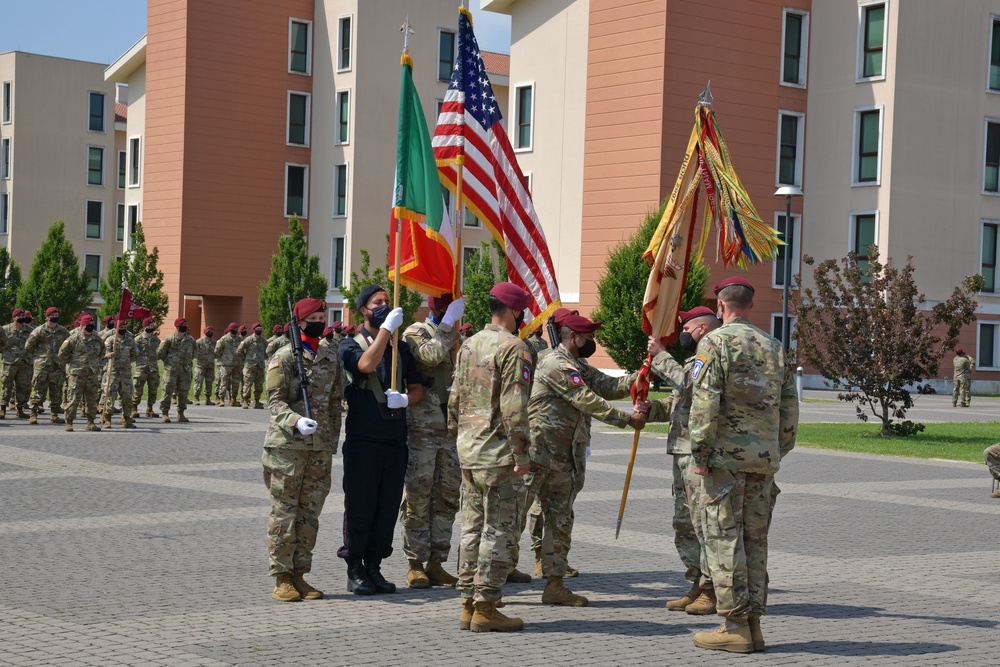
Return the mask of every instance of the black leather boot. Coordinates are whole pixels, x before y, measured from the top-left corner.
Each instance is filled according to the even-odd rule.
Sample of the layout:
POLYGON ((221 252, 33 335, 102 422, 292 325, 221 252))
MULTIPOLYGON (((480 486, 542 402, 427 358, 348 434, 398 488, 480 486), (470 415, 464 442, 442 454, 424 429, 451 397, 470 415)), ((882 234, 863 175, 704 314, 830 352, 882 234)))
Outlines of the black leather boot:
POLYGON ((396 593, 396 586, 385 579, 380 570, 381 559, 365 559, 364 571, 373 585, 377 593, 382 594, 396 593))
POLYGON ((356 595, 364 595, 368 596, 376 594, 376 588, 366 573, 361 559, 347 559, 348 592, 352 592, 356 595))

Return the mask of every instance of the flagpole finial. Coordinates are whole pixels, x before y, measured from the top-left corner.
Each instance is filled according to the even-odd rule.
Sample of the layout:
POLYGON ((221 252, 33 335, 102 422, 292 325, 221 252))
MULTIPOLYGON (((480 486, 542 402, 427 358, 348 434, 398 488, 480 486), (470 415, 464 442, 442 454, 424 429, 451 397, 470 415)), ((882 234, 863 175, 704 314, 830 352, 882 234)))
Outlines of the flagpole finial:
POLYGON ((408 14, 404 23, 400 28, 400 32, 403 34, 404 38, 403 49, 403 53, 408 53, 409 36, 415 33, 411 26, 408 14))
POLYGON ((698 106, 703 106, 710 107, 713 106, 714 98, 711 92, 710 85, 710 79, 705 88, 699 96, 698 101, 699 99, 698 106))

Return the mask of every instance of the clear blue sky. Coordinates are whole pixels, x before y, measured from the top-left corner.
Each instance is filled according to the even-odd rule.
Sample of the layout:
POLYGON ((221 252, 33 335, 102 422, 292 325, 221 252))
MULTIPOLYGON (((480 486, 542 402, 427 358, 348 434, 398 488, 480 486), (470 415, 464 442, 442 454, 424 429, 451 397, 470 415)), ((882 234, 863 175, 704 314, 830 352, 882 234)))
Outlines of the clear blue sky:
MULTIPOLYGON (((146 32, 146 0, 0 0, 0 52, 17 50, 53 56, 110 64, 122 54, 146 32)), ((469 6, 474 18, 477 38, 482 49, 509 53, 510 31, 510 17, 479 11, 480 0, 469 0, 469 6)), ((416 12, 421 0, 411 0, 416 12)), ((458 0, 456 0, 456 26, 458 0)))

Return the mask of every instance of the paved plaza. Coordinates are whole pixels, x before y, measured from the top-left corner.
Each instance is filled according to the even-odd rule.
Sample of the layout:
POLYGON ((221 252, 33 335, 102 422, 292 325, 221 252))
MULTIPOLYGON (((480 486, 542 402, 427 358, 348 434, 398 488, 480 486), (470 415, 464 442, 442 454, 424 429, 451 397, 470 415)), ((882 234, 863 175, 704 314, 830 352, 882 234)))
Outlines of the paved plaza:
MULTIPOLYGON (((767 653, 738 656, 693 648, 691 633, 716 627, 718 619, 665 611, 664 601, 687 590, 672 542, 669 464, 662 435, 643 435, 621 538, 615 541, 614 528, 631 437, 598 425, 585 490, 578 500, 571 563, 582 572, 569 586, 590 598, 591 606, 581 609, 542 606, 540 581, 506 587, 507 612, 524 618, 526 630, 517 634, 475 634, 457 630, 459 602, 453 589, 409 590, 368 600, 346 594, 344 565, 334 554, 340 543, 341 493, 332 493, 322 520, 312 582, 327 592, 328 600, 282 604, 271 600, 263 531, 268 504, 258 464, 267 411, 192 407, 190 425, 140 419, 138 432, 67 433, 47 423, 30 428, 23 419, 0 422, 0 494, 3 571, 0 575, 0 665, 641 665, 645 664, 892 665, 1000 665, 1000 536, 1000 501, 990 499, 991 482, 983 465, 877 457, 798 449, 787 458, 777 479, 781 489, 771 534, 769 616, 763 619, 767 653)), ((406 564, 398 548, 384 568, 389 578, 402 585, 406 564)), ((525 543, 523 570, 533 570, 533 556, 525 543)), ((336 456, 333 485, 338 488, 342 468, 336 456)), ((961 415, 986 410, 986 402, 974 400, 975 407, 961 415)))

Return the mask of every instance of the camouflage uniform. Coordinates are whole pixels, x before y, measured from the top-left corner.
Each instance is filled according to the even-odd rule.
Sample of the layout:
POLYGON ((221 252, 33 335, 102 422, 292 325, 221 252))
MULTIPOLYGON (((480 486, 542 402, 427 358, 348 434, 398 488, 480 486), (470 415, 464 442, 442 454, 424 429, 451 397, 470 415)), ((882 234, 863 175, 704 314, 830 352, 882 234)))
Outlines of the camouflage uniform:
POLYGON ((160 377, 157 356, 160 340, 155 333, 148 333, 143 331, 135 339, 137 350, 134 373, 134 391, 133 398, 136 406, 140 401, 144 391, 148 386, 147 395, 147 415, 151 415, 158 390, 160 377))
POLYGON ((16 403, 17 410, 23 410, 28 406, 31 384, 31 368, 30 357, 25 350, 25 345, 31 332, 30 326, 23 323, 19 329, 15 323, 4 325, 0 331, 0 347, 3 357, 3 369, 0 375, 0 384, 2 384, 2 396, 0 396, 0 404, 5 408, 13 399, 16 403))
POLYGON ((45 323, 32 331, 25 344, 25 351, 33 357, 32 390, 30 400, 32 412, 36 413, 42 409, 47 391, 49 397, 52 420, 55 421, 61 409, 62 389, 66 379, 63 366, 56 357, 62 345, 69 337, 69 331, 59 323, 52 329, 45 323))
POLYGON ((794 447, 798 418, 798 406, 793 370, 786 362, 781 342, 752 326, 746 318, 733 318, 700 340, 691 372, 693 391, 689 427, 694 464, 710 470, 703 479, 700 509, 707 561, 716 591, 718 614, 738 618, 766 614, 767 585, 767 538, 772 506, 773 479, 781 458, 794 447))
POLYGON ((111 381, 102 384, 107 390, 107 395, 103 397, 103 417, 106 425, 110 423, 114 410, 114 405, 120 394, 122 409, 122 424, 131 424, 134 411, 134 388, 132 378, 132 363, 139 358, 139 351, 135 338, 127 330, 123 336, 108 336, 104 342, 105 358, 109 361, 106 372, 106 378, 111 381), (114 357, 109 359, 106 355, 114 353, 114 357))
POLYGON ((955 357, 953 361, 954 367, 952 405, 957 406, 968 407, 970 404, 970 395, 971 379, 973 367, 972 359, 968 355, 962 354, 955 357))
POLYGON ((264 375, 266 360, 266 339, 261 335, 251 334, 239 345, 238 352, 244 356, 242 383, 242 399, 244 403, 249 403, 253 392, 255 405, 259 405, 264 383, 264 375))
MULTIPOLYGON (((274 337, 269 342, 266 349, 266 354, 268 361, 282 348, 290 344, 290 338, 284 334, 274 337)), ((336 346, 333 346, 334 353, 336 353, 336 346)))
POLYGON ((528 406, 531 440, 530 455, 532 469, 525 478, 529 502, 537 496, 541 506, 546 537, 542 554, 543 572, 546 576, 562 577, 566 575, 573 523, 572 505, 575 499, 575 479, 578 461, 584 461, 590 441, 591 418, 595 418, 621 428, 628 426, 630 414, 614 407, 587 386, 577 361, 567 349, 561 345, 550 353, 543 356, 536 371, 528 406))
POLYGON ((332 456, 337 450, 341 427, 344 380, 342 365, 333 350, 318 350, 315 354, 304 344, 303 364, 308 380, 309 401, 313 420, 317 421, 317 432, 308 436, 300 436, 295 426, 304 409, 293 349, 289 346, 281 349, 267 365, 267 403, 271 416, 262 454, 263 478, 271 496, 271 510, 267 524, 269 563, 269 575, 302 574, 310 571, 318 527, 318 519, 331 486, 332 456))
POLYGON ((94 333, 87 335, 80 329, 62 343, 58 352, 58 359, 67 366, 69 375, 69 384, 71 395, 66 414, 67 421, 71 422, 76 416, 78 406, 83 403, 88 424, 93 421, 97 413, 99 393, 99 374, 105 349, 98 334, 94 333))
POLYGON ((532 350, 537 361, 540 354, 544 351, 548 350, 549 346, 543 337, 533 335, 529 335, 524 341, 528 347, 532 350))
POLYGON ((234 403, 239 392, 239 374, 242 369, 236 366, 236 355, 240 342, 239 334, 228 332, 215 343, 214 351, 216 362, 217 381, 216 392, 222 404, 225 404, 227 400, 234 403))
POLYGON ((204 335, 196 340, 195 357, 194 388, 194 398, 196 402, 200 401, 200 397, 204 388, 206 404, 212 401, 212 392, 215 370, 215 358, 214 354, 215 344, 214 339, 204 335))
POLYGON ((984 458, 990 473, 996 480, 1000 481, 1000 443, 991 446, 984 450, 984 458))
POLYGON ((459 507, 459 493, 461 477, 455 438, 449 435, 446 416, 448 396, 454 373, 454 349, 459 337, 457 330, 450 326, 437 326, 428 321, 411 325, 403 334, 420 373, 426 379, 423 400, 408 409, 408 459, 400 517, 404 552, 408 560, 446 562, 450 551, 454 520, 459 507))
POLYGON ((162 415, 168 415, 171 404, 172 395, 177 394, 177 409, 179 416, 185 412, 192 378, 192 364, 195 346, 195 339, 186 332, 182 334, 176 331, 164 338, 159 347, 156 358, 163 361, 164 369, 164 395, 160 404, 160 411, 162 415))
POLYGON ((502 585, 513 568, 525 492, 523 480, 514 471, 514 465, 528 465, 530 440, 527 406, 532 370, 531 353, 523 342, 501 326, 490 324, 465 342, 458 353, 454 383, 448 406, 448 426, 450 434, 457 435, 457 449, 462 471, 462 535, 460 548, 458 589, 463 599, 472 597, 478 602, 496 602, 502 597, 502 585))

